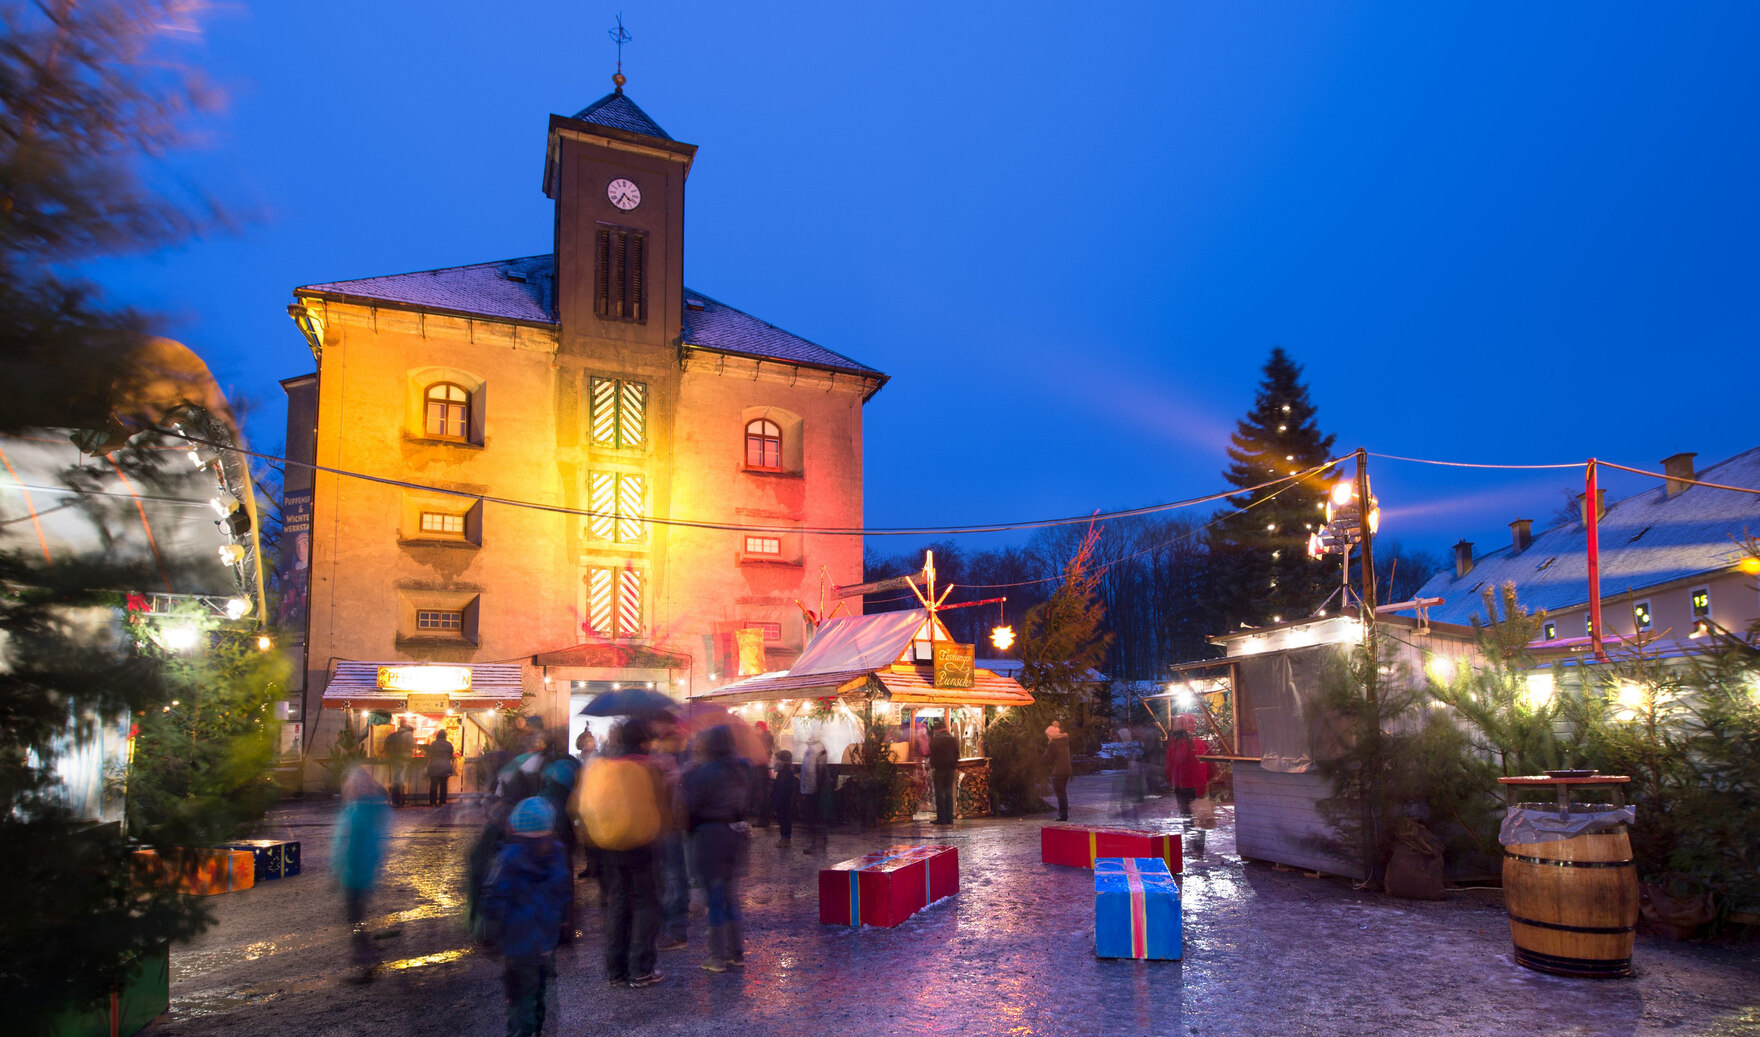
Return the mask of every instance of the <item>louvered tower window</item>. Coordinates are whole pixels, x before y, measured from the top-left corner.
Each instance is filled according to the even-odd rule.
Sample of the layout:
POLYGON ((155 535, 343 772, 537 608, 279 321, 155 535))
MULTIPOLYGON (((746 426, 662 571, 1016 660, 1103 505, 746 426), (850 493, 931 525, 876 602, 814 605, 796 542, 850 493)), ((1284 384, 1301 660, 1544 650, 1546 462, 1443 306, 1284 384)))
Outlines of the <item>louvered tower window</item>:
POLYGON ((589 417, 591 442, 596 445, 618 448, 634 448, 643 446, 645 439, 645 418, 647 387, 644 383, 612 378, 592 377, 589 383, 589 417))
POLYGON ((642 474, 590 471, 588 475, 589 533, 594 540, 634 544, 644 539, 645 478, 642 474))
POLYGON ((644 323, 647 315, 647 284, 645 275, 646 233, 601 226, 597 233, 596 290, 596 313, 602 319, 644 323))
POLYGON ((585 579, 587 591, 587 617, 583 627, 586 632, 603 637, 635 637, 641 634, 642 606, 642 572, 632 568, 593 567, 588 569, 585 579))

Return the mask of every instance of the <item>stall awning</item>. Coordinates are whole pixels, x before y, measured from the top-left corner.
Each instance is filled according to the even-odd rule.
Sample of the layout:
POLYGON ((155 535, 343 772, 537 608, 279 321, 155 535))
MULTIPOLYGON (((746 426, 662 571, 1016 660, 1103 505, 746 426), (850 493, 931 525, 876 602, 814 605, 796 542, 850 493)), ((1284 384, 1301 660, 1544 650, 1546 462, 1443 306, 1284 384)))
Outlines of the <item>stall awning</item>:
POLYGON ((443 668, 447 670, 469 670, 468 688, 446 687, 442 681, 416 690, 381 687, 380 670, 386 668, 407 671, 428 669, 419 664, 406 661, 372 662, 341 661, 336 663, 322 697, 323 708, 404 709, 411 695, 445 695, 447 709, 519 708, 523 702, 520 664, 481 664, 443 668))
POLYGON ((581 644, 564 649, 533 655, 533 665, 548 667, 562 667, 619 669, 688 670, 691 664, 689 656, 643 645, 607 644, 581 644))
POLYGON ((850 685, 863 683, 873 671, 866 669, 813 673, 776 672, 754 676, 693 697, 693 700, 709 700, 736 703, 839 695, 850 685))
POLYGON ((902 704, 934 704, 964 706, 1023 706, 1032 704, 1034 698, 1017 681, 984 669, 974 670, 974 687, 965 689, 938 688, 934 686, 932 670, 928 667, 912 666, 895 666, 875 672, 874 676, 884 688, 890 701, 902 704))

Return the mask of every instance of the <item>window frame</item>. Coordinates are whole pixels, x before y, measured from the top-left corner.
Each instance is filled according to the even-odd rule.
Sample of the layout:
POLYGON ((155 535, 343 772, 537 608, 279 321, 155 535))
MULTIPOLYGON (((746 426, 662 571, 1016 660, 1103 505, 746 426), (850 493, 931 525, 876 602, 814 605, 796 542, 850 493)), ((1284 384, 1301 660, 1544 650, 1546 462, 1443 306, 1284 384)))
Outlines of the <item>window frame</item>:
POLYGON ((748 534, 744 536, 744 554, 749 557, 762 558, 781 558, 781 537, 776 535, 748 534), (769 545, 768 551, 761 545, 769 545), (754 547, 756 541, 760 546, 754 547))
POLYGON ((646 415, 648 410, 649 388, 647 383, 630 379, 593 375, 588 378, 588 441, 593 447, 635 451, 646 446, 646 415))
POLYGON ((648 589, 644 571, 632 565, 588 565, 582 578, 585 601, 583 631, 589 635, 610 640, 628 640, 642 638, 645 630, 645 610, 648 589), (595 622, 596 614, 594 599, 595 585, 601 579, 610 585, 607 591, 609 599, 606 603, 608 624, 603 628, 595 622), (634 629, 627 626, 624 617, 633 610, 634 629), (634 601, 632 609, 628 600, 633 594, 634 601))
POLYGON ((1556 623, 1551 621, 1547 621, 1543 623, 1542 631, 1543 639, 1548 641, 1556 639, 1557 635, 1557 630, 1556 623))
POLYGON ((587 502, 592 513, 587 522, 587 538, 597 543, 631 545, 647 543, 646 512, 649 488, 646 473, 617 471, 605 469, 590 469, 587 473, 587 502), (598 489, 601 478, 609 487, 609 512, 599 507, 598 489))
POLYGON ((595 236, 595 296, 594 309, 600 320, 646 325, 648 316, 648 293, 646 231, 600 223, 595 236))
POLYGON ((417 636, 451 636, 464 637, 465 609, 437 608, 426 608, 418 607, 415 612, 416 624, 415 628, 417 636), (441 620, 449 616, 457 622, 450 624, 444 623, 424 624, 424 616, 431 616, 441 620))
POLYGON ((466 514, 453 512, 422 510, 418 514, 418 530, 423 537, 431 537, 447 539, 466 539, 468 534, 466 514), (440 521, 442 528, 430 528, 428 521, 431 517, 440 521), (456 523, 456 529, 443 528, 446 523, 456 523))
POLYGON ((475 400, 471 391, 456 382, 444 380, 428 384, 423 391, 423 430, 425 438, 449 442, 470 443, 475 400), (458 434, 453 434, 448 431, 451 408, 458 408, 458 425, 462 431, 458 434), (448 390, 457 392, 463 399, 456 399, 448 395, 443 398, 436 397, 436 390, 448 390), (437 405, 442 409, 438 432, 435 428, 434 409, 437 405))
POLYGON ((1709 592, 1709 585, 1692 589, 1689 593, 1689 601, 1691 616, 1695 620, 1712 618, 1712 610, 1709 592), (1702 606, 1700 601, 1701 597, 1703 601, 1702 606))
POLYGON ((1632 609, 1635 631, 1640 633, 1650 631, 1653 625, 1653 614, 1649 600, 1633 601, 1632 609))
POLYGON ((745 423, 745 468, 752 471, 779 472, 784 471, 783 438, 781 424, 767 417, 752 418, 745 423), (758 448, 759 463, 753 462, 753 448, 755 442, 758 448), (763 463, 766 457, 773 458, 773 463, 763 463))

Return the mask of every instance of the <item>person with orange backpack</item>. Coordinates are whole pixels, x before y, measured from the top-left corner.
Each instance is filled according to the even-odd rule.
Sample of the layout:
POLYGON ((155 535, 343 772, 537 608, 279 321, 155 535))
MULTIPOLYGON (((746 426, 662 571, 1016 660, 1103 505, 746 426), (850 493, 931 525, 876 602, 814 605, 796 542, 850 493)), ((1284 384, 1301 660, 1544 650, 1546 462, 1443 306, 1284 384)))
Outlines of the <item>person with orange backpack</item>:
POLYGON ((653 732, 643 719, 631 717, 614 732, 611 747, 588 764, 576 787, 574 809, 592 843, 599 848, 600 876, 606 910, 604 956, 609 982, 614 986, 645 987, 661 982, 665 977, 655 969, 660 918, 659 839, 670 826, 670 794, 662 769, 647 755, 653 732))

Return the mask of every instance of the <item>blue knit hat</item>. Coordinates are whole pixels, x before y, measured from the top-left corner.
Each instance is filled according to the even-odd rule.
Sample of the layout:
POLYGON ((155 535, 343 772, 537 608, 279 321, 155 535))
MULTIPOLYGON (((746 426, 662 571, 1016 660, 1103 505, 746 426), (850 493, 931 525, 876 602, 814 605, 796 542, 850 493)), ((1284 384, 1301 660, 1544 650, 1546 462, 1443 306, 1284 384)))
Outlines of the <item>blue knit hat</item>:
POLYGON ((525 799, 519 803, 510 816, 508 825, 514 835, 531 836, 548 834, 552 831, 555 821, 555 809, 547 799, 539 796, 533 796, 525 799))

